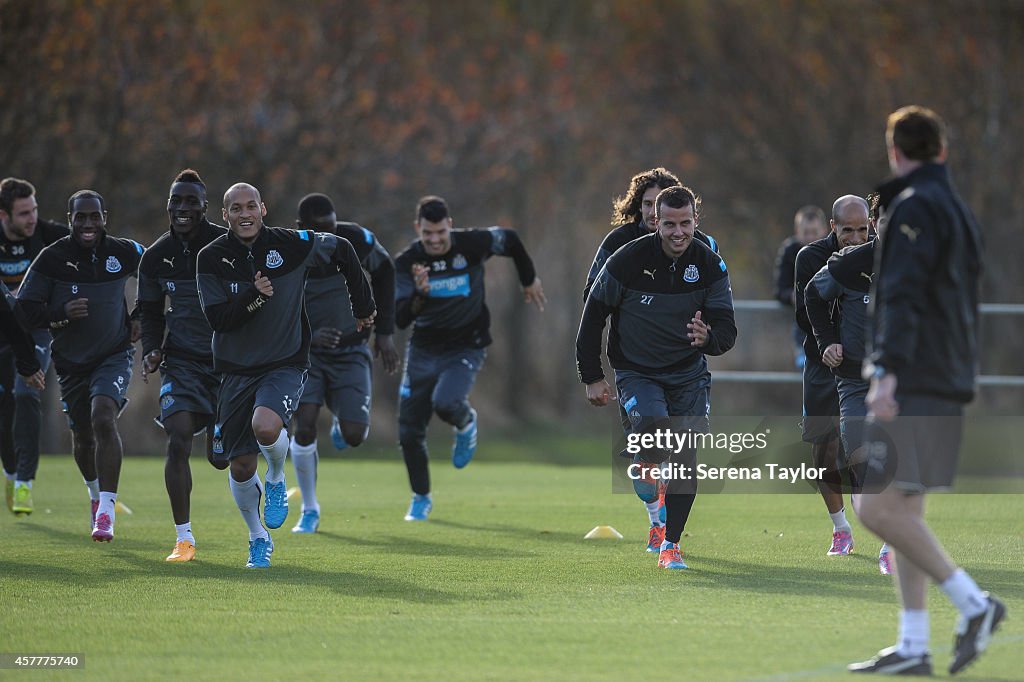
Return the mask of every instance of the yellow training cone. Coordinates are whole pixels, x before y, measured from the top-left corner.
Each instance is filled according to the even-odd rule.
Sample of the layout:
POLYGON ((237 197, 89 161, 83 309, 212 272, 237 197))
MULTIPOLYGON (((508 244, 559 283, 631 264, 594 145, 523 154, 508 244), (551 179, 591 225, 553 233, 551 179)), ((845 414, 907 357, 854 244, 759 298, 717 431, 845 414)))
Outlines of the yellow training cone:
POLYGON ((594 528, 584 536, 584 539, 621 539, 623 538, 622 534, 612 527, 605 525, 601 525, 594 528))
POLYGON ((291 500, 294 496, 296 500, 301 500, 301 492, 299 488, 293 486, 287 490, 286 495, 286 500, 291 500))
POLYGON ((119 501, 115 502, 115 511, 121 513, 125 513, 129 515, 133 515, 133 511, 126 505, 119 501))

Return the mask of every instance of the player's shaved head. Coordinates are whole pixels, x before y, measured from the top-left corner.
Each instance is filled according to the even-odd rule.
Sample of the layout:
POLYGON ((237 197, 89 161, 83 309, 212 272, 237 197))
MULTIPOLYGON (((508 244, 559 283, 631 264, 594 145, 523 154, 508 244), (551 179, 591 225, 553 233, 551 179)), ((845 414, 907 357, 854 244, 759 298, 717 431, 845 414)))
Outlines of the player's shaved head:
POLYGON ((838 198, 833 205, 831 227, 840 247, 853 246, 867 242, 870 238, 869 204, 863 197, 855 195, 845 195, 838 198))
POLYGON ((864 198, 856 195, 845 195, 840 197, 834 202, 832 210, 832 220, 839 223, 847 213, 851 211, 851 207, 855 207, 858 212, 862 211, 864 215, 868 215, 870 211, 868 203, 864 198))
POLYGON ((254 194, 256 198, 256 201, 262 203, 262 200, 259 191, 252 185, 247 183, 237 183, 228 188, 223 197, 223 205, 225 209, 229 206, 234 195, 240 192, 250 192, 254 194))

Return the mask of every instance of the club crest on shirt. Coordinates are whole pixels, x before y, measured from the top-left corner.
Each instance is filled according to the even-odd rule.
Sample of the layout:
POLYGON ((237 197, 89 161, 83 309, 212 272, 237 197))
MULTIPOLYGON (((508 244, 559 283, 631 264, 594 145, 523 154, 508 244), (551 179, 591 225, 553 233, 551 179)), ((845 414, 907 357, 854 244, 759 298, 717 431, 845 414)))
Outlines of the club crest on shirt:
POLYGON ((121 264, 118 259, 114 256, 109 256, 106 261, 105 266, 106 270, 111 273, 115 273, 120 272, 122 268, 121 264))
POLYGON ((464 255, 460 254, 456 254, 452 260, 452 269, 463 269, 467 267, 468 263, 464 255))
POLYGON ((698 281, 700 276, 697 267, 693 264, 689 264, 685 269, 683 273, 682 278, 685 282, 692 283, 698 281))
POLYGON ((282 257, 278 251, 272 249, 268 252, 266 260, 266 266, 269 268, 276 268, 281 266, 284 262, 282 257))

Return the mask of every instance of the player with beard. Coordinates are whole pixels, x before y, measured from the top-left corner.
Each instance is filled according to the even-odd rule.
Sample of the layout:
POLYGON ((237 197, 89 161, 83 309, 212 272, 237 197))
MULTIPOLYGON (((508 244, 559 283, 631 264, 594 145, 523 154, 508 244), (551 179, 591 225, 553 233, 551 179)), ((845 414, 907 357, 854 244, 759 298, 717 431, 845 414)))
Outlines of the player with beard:
POLYGON ((396 322, 399 328, 414 327, 407 347, 399 401, 399 438, 413 494, 405 521, 426 521, 432 508, 426 429, 434 412, 456 431, 452 451, 452 465, 460 469, 470 463, 477 447, 477 414, 467 398, 490 345, 490 314, 485 301, 484 262, 495 255, 513 258, 526 303, 534 303, 542 311, 546 298, 529 255, 515 230, 499 228, 452 230, 453 220, 444 198, 427 195, 418 201, 414 225, 418 238, 395 258, 397 283, 396 322))
MULTIPOLYGON (((607 355, 615 374, 616 391, 630 419, 631 434, 645 434, 667 427, 679 431, 709 432, 711 374, 705 356, 725 354, 735 343, 736 333, 731 288, 725 262, 701 241, 694 238, 699 202, 689 187, 677 186, 663 190, 655 199, 654 233, 627 244, 608 259, 595 281, 585 306, 576 342, 577 370, 591 405, 605 407, 614 394, 602 371, 601 342, 606 319, 611 316, 607 355)), ((686 569, 678 544, 696 496, 695 481, 670 481, 665 494, 666 517, 665 538, 659 550, 659 566, 668 569, 686 569)), ((669 457, 673 463, 695 467, 696 449, 688 448, 669 457)), ((665 450, 652 449, 637 454, 637 460, 659 466, 665 458, 665 450)))
MULTIPOLYGON (((0 340, 0 451, 5 479, 5 495, 8 508, 17 515, 30 514, 33 510, 32 489, 39 462, 39 443, 41 415, 39 390, 23 382, 13 346, 0 340)), ((33 260, 44 247, 68 235, 67 226, 39 219, 34 186, 26 180, 10 177, 0 182, 0 279, 14 295, 33 260)), ((48 330, 31 330, 37 361, 44 374, 49 365, 51 336, 48 330)))
MULTIPOLYGON (((658 167, 639 173, 632 178, 626 195, 613 201, 612 221, 615 226, 604 238, 593 260, 583 292, 583 299, 585 303, 594 281, 608 257, 626 244, 654 231, 653 222, 656 196, 665 188, 682 185, 680 180, 666 168, 658 167)), ((646 552, 658 553, 664 540, 665 524, 664 487, 652 481, 636 480, 633 488, 645 506, 651 522, 646 552)), ((713 238, 696 228, 693 235, 718 254, 718 244, 713 238)), ((619 403, 619 414, 624 434, 629 434, 631 429, 629 416, 619 403)))

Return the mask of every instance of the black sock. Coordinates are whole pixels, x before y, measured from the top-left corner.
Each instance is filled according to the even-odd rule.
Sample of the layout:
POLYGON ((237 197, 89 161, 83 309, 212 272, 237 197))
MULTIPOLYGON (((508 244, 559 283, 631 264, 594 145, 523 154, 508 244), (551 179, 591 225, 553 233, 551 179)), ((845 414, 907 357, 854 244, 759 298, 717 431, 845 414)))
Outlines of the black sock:
POLYGON ((665 540, 672 543, 678 543, 683 532, 697 493, 689 493, 675 494, 669 493, 665 495, 666 517, 666 531, 665 540))

